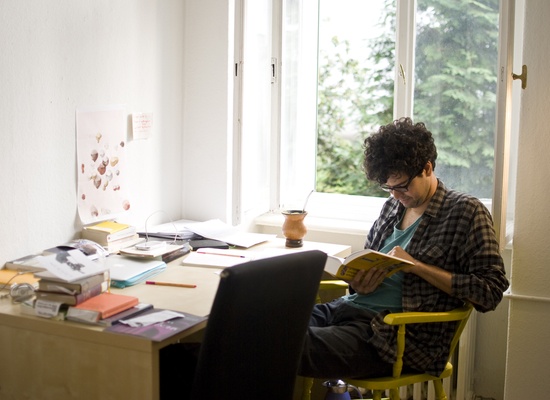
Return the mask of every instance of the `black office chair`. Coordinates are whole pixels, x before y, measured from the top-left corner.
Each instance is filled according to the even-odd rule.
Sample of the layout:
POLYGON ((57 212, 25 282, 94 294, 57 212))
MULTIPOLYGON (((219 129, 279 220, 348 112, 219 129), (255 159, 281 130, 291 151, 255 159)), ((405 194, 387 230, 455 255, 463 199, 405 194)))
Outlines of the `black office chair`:
POLYGON ((264 399, 281 400, 292 399, 297 370, 305 333, 317 293, 327 255, 320 251, 305 251, 250 262, 225 269, 221 274, 221 278, 201 347, 192 392, 192 399, 201 400, 264 399))

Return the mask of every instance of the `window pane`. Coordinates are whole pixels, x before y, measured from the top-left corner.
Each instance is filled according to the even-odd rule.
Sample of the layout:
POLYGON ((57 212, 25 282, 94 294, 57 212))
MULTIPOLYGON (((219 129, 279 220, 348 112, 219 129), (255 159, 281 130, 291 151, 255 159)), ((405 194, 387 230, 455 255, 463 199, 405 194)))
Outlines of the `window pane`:
POLYGON ((271 89, 271 29, 271 0, 254 0, 245 2, 245 31, 243 49, 243 57, 244 61, 242 91, 242 141, 241 146, 242 192, 246 195, 242 197, 242 213, 252 212, 258 209, 266 209, 269 201, 269 162, 270 150, 269 146, 271 113, 270 103, 271 89))
POLYGON ((281 206, 290 209, 303 206, 303 202, 315 184, 316 112, 317 68, 317 55, 318 7, 316 1, 306 0, 285 0, 283 11, 283 29, 281 85, 281 177, 281 206))
POLYGON ((318 121, 317 172, 316 189, 321 192, 381 196, 387 197, 387 193, 379 191, 377 185, 367 182, 361 167, 363 159, 363 141, 366 135, 374 130, 381 124, 389 122, 393 119, 394 75, 395 53, 395 0, 320 0, 319 23, 318 121))
POLYGON ((498 18, 499 0, 486 0, 474 2, 459 2, 452 0, 417 0, 415 65, 414 120, 424 122, 434 135, 438 149, 437 175, 450 187, 467 192, 481 198, 492 198, 494 142, 498 53, 498 18))

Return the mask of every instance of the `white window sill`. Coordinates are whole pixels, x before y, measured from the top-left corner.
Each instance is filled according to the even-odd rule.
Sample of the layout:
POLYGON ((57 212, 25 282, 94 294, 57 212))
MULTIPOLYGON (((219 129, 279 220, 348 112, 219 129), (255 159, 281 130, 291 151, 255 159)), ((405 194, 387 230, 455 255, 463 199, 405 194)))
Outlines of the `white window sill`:
MULTIPOLYGON (((326 218, 308 214, 304 222, 307 229, 307 233, 304 240, 308 241, 337 244, 351 246, 351 251, 358 251, 364 248, 365 239, 372 222, 368 223, 364 221, 356 221, 344 219, 326 218)), ((254 230, 261 233, 275 234, 279 237, 283 237, 282 232, 282 226, 284 222, 284 216, 279 212, 270 212, 259 216, 254 219, 254 230)))
MULTIPOLYGON (((308 215, 307 215, 304 223, 307 227, 308 231, 319 231, 328 233, 345 234, 359 234, 365 236, 370 228, 372 222, 358 221, 343 219, 330 218, 308 215)), ((269 212, 255 218, 254 222, 257 226, 281 228, 284 222, 284 216, 279 212, 269 212)))
MULTIPOLYGON (((307 214, 304 223, 308 231, 305 240, 347 245, 351 246, 353 252, 363 249, 366 236, 372 224, 379 215, 382 206, 386 199, 321 193, 314 192, 307 205, 307 214)), ((284 222, 284 217, 279 210, 275 210, 253 218, 253 230, 263 233, 275 234, 282 238, 282 226, 284 222)))

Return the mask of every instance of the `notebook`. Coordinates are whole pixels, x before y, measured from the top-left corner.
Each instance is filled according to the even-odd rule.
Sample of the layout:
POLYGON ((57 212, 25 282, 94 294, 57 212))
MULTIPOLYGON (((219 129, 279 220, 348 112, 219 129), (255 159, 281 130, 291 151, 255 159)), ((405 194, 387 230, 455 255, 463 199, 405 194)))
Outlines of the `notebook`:
POLYGON ((106 258, 105 265, 109 268, 111 281, 111 286, 121 288, 134 285, 143 281, 150 277, 155 275, 165 270, 167 265, 164 261, 157 259, 153 259, 126 257, 118 255, 112 255, 106 258))

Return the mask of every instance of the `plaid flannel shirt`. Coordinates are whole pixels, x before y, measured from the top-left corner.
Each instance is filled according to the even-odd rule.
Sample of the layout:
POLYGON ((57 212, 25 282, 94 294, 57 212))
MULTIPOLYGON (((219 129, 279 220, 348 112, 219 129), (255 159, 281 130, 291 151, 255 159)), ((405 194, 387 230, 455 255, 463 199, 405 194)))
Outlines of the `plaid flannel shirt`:
MULTIPOLYGON (((419 261, 442 268, 452 273, 452 295, 448 295, 412 273, 404 275, 402 301, 403 311, 448 311, 460 306, 466 301, 471 302, 476 310, 486 312, 496 308, 509 284, 505 272, 489 211, 479 200, 469 195, 448 189, 439 180, 437 189, 428 206, 418 227, 407 248, 407 252, 419 261)), ((407 329, 407 338, 404 359, 405 365, 438 376, 443 370, 449 355, 449 348, 456 322, 409 325, 407 329)), ((390 235, 404 212, 404 206, 392 197, 386 201, 378 218, 373 225, 367 237, 365 248, 380 249, 385 239, 390 235)), ((395 362, 396 328, 383 323, 383 319, 387 312, 382 312, 371 322, 375 333, 371 341, 383 359, 389 362, 395 362)))

